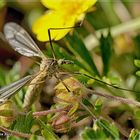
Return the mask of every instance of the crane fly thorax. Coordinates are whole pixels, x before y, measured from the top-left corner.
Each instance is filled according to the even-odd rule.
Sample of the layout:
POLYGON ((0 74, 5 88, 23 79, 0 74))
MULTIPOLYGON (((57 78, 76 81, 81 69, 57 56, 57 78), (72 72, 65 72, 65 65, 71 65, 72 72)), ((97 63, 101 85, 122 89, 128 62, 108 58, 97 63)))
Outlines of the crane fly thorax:
POLYGON ((54 59, 50 61, 48 69, 48 76, 51 77, 56 73, 57 73, 59 68, 58 61, 54 59))
POLYGON ((49 60, 47 58, 43 58, 45 59, 42 59, 40 66, 40 71, 46 71, 48 68, 49 64, 49 60))
POLYGON ((43 74, 44 73, 45 76, 45 73, 48 77, 52 77, 58 70, 58 66, 59 68, 58 64, 58 60, 54 59, 49 59, 45 58, 47 59, 43 59, 40 66, 40 72, 41 70, 43 74))

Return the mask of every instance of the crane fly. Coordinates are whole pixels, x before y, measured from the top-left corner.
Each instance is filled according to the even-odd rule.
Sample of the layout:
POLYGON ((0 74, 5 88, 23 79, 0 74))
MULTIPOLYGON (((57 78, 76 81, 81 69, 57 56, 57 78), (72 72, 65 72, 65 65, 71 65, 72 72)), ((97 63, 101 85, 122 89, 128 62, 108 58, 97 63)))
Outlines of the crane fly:
MULTIPOLYGON (((7 23, 4 28, 4 33, 7 40, 14 50, 25 56, 30 57, 39 57, 41 60, 40 66, 40 70, 35 74, 31 75, 29 75, 15 82, 0 89, 0 103, 4 103, 6 101, 19 90, 24 86, 27 84, 29 84, 25 97, 23 105, 24 110, 28 110, 29 108, 39 96, 45 82, 44 82, 47 77, 50 78, 54 76, 61 82, 60 84, 56 86, 57 95, 55 96, 56 102, 63 106, 65 103, 66 107, 64 111, 63 108, 57 108, 49 112, 54 113, 54 116, 50 122, 52 125, 55 131, 60 133, 64 133, 70 130, 72 122, 76 122, 76 117, 82 117, 78 114, 79 109, 80 111, 82 105, 92 116, 96 121, 96 117, 81 100, 83 99, 85 94, 84 92, 88 91, 89 93, 112 99, 116 99, 124 103, 129 103, 134 104, 140 106, 140 104, 139 103, 132 100, 129 100, 108 95, 102 94, 98 92, 88 89, 85 90, 84 88, 81 90, 82 85, 77 81, 76 82, 73 78, 71 84, 75 81, 77 86, 73 86, 71 87, 69 82, 64 81, 58 78, 59 70, 59 66, 63 64, 71 64, 72 62, 68 60, 60 59, 56 59, 55 57, 53 48, 51 43, 51 38, 49 35, 50 41, 50 45, 52 49, 53 57, 54 58, 47 58, 43 53, 38 47, 29 35, 22 27, 15 23, 10 22, 12 23, 7 23), (68 93, 72 91, 73 95, 68 93), (65 83, 65 82, 67 83, 67 87, 65 83), (59 110, 61 112, 56 112, 59 110), (63 88, 61 84, 63 84, 63 88), (74 88, 73 90, 70 88, 74 88)), ((76 75, 79 74, 98 81, 109 86, 119 89, 133 92, 137 92, 135 91, 118 87, 107 83, 86 74, 81 73, 77 72, 78 73, 72 73, 76 75)), ((41 112, 37 112, 33 115, 37 115, 41 114, 41 112)), ((50 32, 47 33, 50 34, 50 32)))
MULTIPOLYGON (((4 27, 4 33, 7 40, 14 50, 25 56, 30 57, 38 57, 41 59, 40 68, 39 72, 38 72, 34 75, 29 75, 11 84, 0 89, 0 103, 2 103, 6 101, 7 100, 19 90, 24 86, 27 84, 29 84, 25 97, 23 105, 24 108, 29 108, 30 106, 36 99, 38 97, 45 82, 46 77, 52 78, 50 77, 55 76, 59 81, 63 83, 63 84, 69 93, 70 91, 66 85, 62 80, 58 78, 59 70, 59 66, 65 64, 72 64, 72 61, 68 60, 60 59, 56 59, 55 57, 54 50, 52 45, 51 38, 50 29, 48 32, 50 44, 52 50, 53 56, 53 58, 47 58, 39 48, 30 36, 22 27, 15 23, 11 22, 9 23, 7 23, 4 27)), ((115 88, 132 92, 137 92, 132 90, 131 90, 115 86, 112 85, 95 78, 86 74, 81 73, 77 72, 79 73, 72 73, 78 75, 79 74, 95 80, 98 82, 105 84, 114 88, 115 88)), ((67 27, 70 28, 75 28, 73 27, 67 27)), ((54 29, 56 28, 51 28, 54 29)), ((62 29, 64 28, 59 28, 62 29)))
POLYGON ((51 58, 47 58, 39 48, 30 36, 22 27, 15 23, 11 22, 9 23, 7 23, 4 27, 4 33, 7 40, 13 49, 23 55, 29 57, 39 57, 41 60, 39 73, 38 71, 37 74, 27 76, 9 85, 1 89, 0 90, 0 102, 4 102, 8 99, 25 85, 28 83, 30 83, 29 84, 25 97, 23 105, 23 108, 27 109, 36 99, 38 97, 45 82, 46 77, 52 78, 50 77, 54 76, 58 79, 57 75, 59 72, 58 70, 60 65, 67 64, 71 64, 72 62, 68 60, 51 58))

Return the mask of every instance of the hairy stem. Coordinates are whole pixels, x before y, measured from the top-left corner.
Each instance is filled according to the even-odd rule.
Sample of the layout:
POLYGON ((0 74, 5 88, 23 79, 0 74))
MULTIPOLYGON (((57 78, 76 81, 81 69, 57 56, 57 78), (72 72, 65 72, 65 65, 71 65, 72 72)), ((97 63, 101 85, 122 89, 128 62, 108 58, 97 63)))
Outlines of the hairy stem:
POLYGON ((33 115, 34 116, 38 117, 36 116, 42 116, 54 113, 59 112, 66 110, 66 107, 62 108, 56 109, 53 109, 45 111, 34 112, 33 115))
POLYGON ((31 136, 31 134, 21 133, 23 132, 18 132, 10 130, 7 129, 7 128, 0 126, 0 131, 1 131, 7 134, 7 135, 11 135, 16 136, 22 138, 28 138, 28 140, 31 136))
POLYGON ((131 99, 127 99, 120 97, 106 94, 102 93, 89 89, 86 88, 86 92, 90 94, 94 94, 100 96, 110 99, 114 100, 127 104, 132 104, 136 106, 140 107, 140 103, 136 101, 131 99))

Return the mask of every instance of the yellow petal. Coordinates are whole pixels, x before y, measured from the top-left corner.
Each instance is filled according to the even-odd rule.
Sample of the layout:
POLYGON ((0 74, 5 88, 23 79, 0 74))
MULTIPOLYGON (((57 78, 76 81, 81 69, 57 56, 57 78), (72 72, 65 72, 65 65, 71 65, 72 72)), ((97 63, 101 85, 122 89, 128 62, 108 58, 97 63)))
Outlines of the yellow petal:
POLYGON ((96 0, 82 0, 83 2, 83 4, 81 8, 81 12, 85 12, 86 11, 91 7, 98 1, 96 0))
MULTIPOLYGON (((43 41, 49 41, 48 30, 48 29, 53 28, 62 28, 73 27, 75 23, 75 21, 77 17, 73 16, 68 18, 68 20, 64 20, 66 19, 64 18, 62 13, 60 11, 60 13, 53 11, 48 11, 48 12, 35 21, 32 28, 33 32, 37 35, 38 40, 43 41)), ((54 40, 58 40, 65 36, 70 30, 73 30, 71 29, 59 29, 57 30, 51 30, 51 39, 54 40)))
POLYGON ((75 7, 79 6, 79 10, 80 8, 82 13, 83 12, 87 10, 89 8, 96 3, 97 0, 41 0, 42 4, 46 7, 50 9, 55 9, 63 11, 64 9, 64 11, 72 8, 75 7))
POLYGON ((61 2, 64 0, 41 0, 41 3, 46 7, 50 9, 60 9, 61 5, 61 2))
MULTIPOLYGON (((75 23, 84 18, 85 13, 94 3, 95 5, 96 0, 41 0, 43 4, 47 7, 51 9, 45 14, 35 21, 35 22, 32 29, 33 31, 37 36, 38 40, 43 41, 49 41, 48 33, 48 29, 53 28, 63 28, 72 27, 76 24, 75 23)), ((61 29, 59 30, 51 30, 51 39, 54 40, 58 40, 64 37, 71 29, 61 29)))

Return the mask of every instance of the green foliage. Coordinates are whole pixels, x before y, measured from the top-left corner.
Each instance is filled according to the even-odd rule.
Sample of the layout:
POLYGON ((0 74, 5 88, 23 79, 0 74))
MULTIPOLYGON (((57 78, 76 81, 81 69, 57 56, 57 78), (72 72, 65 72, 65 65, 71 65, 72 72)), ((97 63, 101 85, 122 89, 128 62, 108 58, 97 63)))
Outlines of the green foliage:
POLYGON ((8 84, 17 80, 20 78, 20 73, 19 75, 20 69, 20 64, 18 62, 16 63, 15 64, 9 72, 5 75, 6 77, 5 76, 6 82, 6 84, 8 84))
POLYGON ((88 114, 84 115, 82 115, 77 118, 76 121, 77 122, 78 122, 84 119, 85 118, 86 118, 90 115, 88 114))
POLYGON ((134 41, 136 49, 136 58, 139 59, 140 57, 140 34, 138 34, 134 37, 134 41))
MULTIPOLYGON (((53 44, 56 57, 60 59, 60 58, 63 59, 70 60, 74 62, 74 64, 70 65, 64 65, 63 67, 67 70, 71 72, 78 70, 81 68, 85 69, 84 68, 84 67, 82 63, 81 63, 76 59, 75 58, 74 56, 73 56, 64 49, 63 48, 62 49, 60 45, 53 43, 55 44, 53 44)), ((44 52, 47 56, 52 57, 52 52, 50 47, 49 46, 45 52, 44 52)))
POLYGON ((95 139, 93 140, 105 139, 103 140, 107 139, 107 137, 104 133, 103 130, 97 130, 95 131, 91 128, 86 128, 82 133, 81 135, 83 140, 92 140, 95 139))
POLYGON ((81 136, 83 140, 90 140, 94 139, 97 140, 102 139, 106 140, 110 139, 114 140, 113 139, 117 140, 121 139, 119 138, 119 134, 118 130, 114 124, 102 119, 98 119, 100 120, 96 120, 94 123, 94 124, 93 128, 87 128, 82 132, 81 136))
POLYGON ((112 38, 110 32, 109 32, 107 36, 108 37, 103 37, 105 36, 101 35, 100 42, 100 46, 102 58, 103 64, 103 75, 107 76, 106 75, 108 74, 110 66, 109 66, 111 58, 112 52, 112 47, 113 43, 112 42, 112 38))
POLYGON ((88 101, 89 100, 85 98, 81 100, 83 101, 82 102, 84 106, 87 110, 91 116, 95 116, 93 115, 94 113, 94 106, 88 101))
POLYGON ((136 67, 140 68, 140 60, 134 60, 134 63, 136 67))
POLYGON ((46 140, 58 140, 59 138, 53 131, 51 128, 51 126, 46 124, 40 120, 39 121, 39 122, 42 128, 42 134, 46 140))
POLYGON ((101 112, 102 107, 103 103, 101 99, 97 99, 94 105, 95 112, 96 114, 100 114, 101 112))
POLYGON ((29 140, 45 140, 42 136, 32 135, 29 140))
POLYGON ((19 115, 16 119, 12 126, 12 129, 16 131, 26 133, 30 133, 30 131, 34 123, 34 119, 32 115, 32 112, 30 112, 26 115, 19 115))
POLYGON ((15 137, 11 136, 9 136, 8 135, 7 140, 24 140, 24 138, 15 137))
POLYGON ((5 84, 5 80, 6 72, 7 72, 4 68, 0 67, 0 75, 1 73, 0 80, 0 86, 4 86, 5 84))
POLYGON ((6 1, 4 0, 0 0, 0 9, 4 7, 6 3, 6 1))
POLYGON ((137 119, 140 119, 140 109, 136 109, 134 113, 134 117, 137 119))
MULTIPOLYGON (((138 68, 140 68, 140 60, 136 59, 134 61, 135 66, 138 68)), ((138 76, 140 76, 140 71, 137 71, 136 74, 138 76)))
POLYGON ((128 140, 139 140, 140 138, 140 132, 138 130, 132 129, 129 137, 128 140))
POLYGON ((111 123, 105 120, 101 119, 97 121, 97 125, 101 128, 103 128, 108 136, 110 137, 110 136, 115 139, 118 139, 119 138, 119 134, 118 129, 115 125, 114 123, 109 124, 111 123))
POLYGON ((138 76, 140 76, 140 71, 137 71, 136 74, 138 76))
POLYGON ((76 56, 79 57, 79 61, 81 61, 81 62, 84 66, 85 70, 94 75, 98 75, 99 77, 99 73, 93 60, 92 59, 91 55, 85 46, 82 40, 79 36, 77 32, 75 31, 72 36, 67 36, 66 39, 68 40, 69 44, 69 48, 72 53, 76 56))

